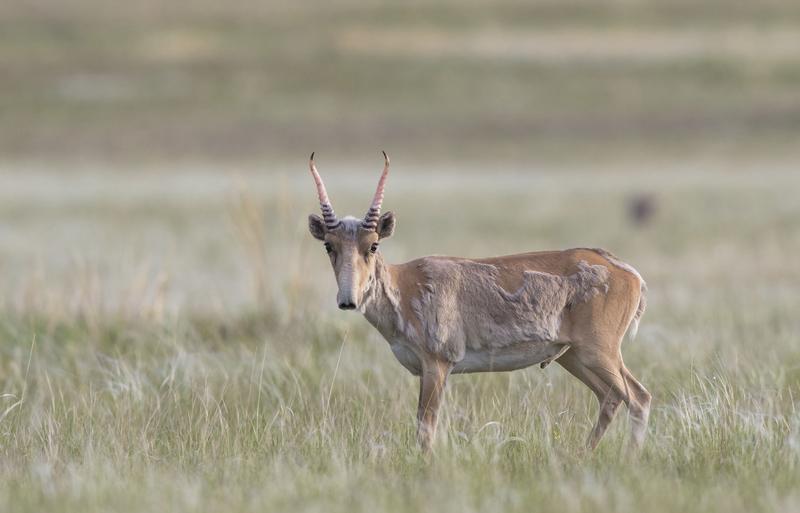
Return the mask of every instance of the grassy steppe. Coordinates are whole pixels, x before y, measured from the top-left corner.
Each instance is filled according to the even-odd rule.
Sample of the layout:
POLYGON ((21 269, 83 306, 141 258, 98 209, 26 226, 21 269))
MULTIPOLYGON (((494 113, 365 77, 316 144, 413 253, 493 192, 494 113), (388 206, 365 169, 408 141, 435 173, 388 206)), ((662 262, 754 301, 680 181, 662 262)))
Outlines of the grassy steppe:
MULTIPOLYGON (((409 169, 397 158, 385 205, 399 214, 396 236, 382 246, 392 262, 428 253, 479 255, 582 245, 606 246, 639 268, 650 284, 650 304, 637 340, 623 345, 626 363, 655 395, 649 439, 639 461, 625 456, 626 414, 623 410, 597 452, 589 457, 579 451, 597 412, 591 393, 556 365, 505 374, 453 377, 435 458, 424 462, 414 444, 416 381, 395 362, 385 342, 360 317, 337 311, 333 299, 334 284, 324 252, 305 232, 305 216, 315 208, 313 190, 304 170, 223 178, 198 171, 137 177, 87 172, 61 179, 40 173, 1 175, 0 287, 0 508, 9 511, 421 511, 795 511, 800 505, 799 320, 800 274, 792 256, 800 252, 800 177, 789 173, 695 173, 676 169, 648 175, 612 172, 452 174, 446 169, 409 169), (657 191, 659 211, 652 225, 633 229, 625 216, 625 198, 641 191, 657 191)), ((320 165, 339 213, 362 212, 377 174, 320 165)))

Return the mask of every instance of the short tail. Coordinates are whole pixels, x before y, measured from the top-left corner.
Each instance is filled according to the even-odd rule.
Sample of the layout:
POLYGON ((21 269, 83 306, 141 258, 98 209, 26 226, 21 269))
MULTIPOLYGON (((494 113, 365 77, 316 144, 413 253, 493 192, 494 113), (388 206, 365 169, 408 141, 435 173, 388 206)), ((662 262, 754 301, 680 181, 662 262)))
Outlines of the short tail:
POLYGON ((636 337, 639 327, 639 323, 641 318, 645 312, 647 304, 647 296, 646 298, 647 288, 646 284, 642 279, 641 283, 640 296, 638 306, 628 329, 628 337, 632 340, 636 337))

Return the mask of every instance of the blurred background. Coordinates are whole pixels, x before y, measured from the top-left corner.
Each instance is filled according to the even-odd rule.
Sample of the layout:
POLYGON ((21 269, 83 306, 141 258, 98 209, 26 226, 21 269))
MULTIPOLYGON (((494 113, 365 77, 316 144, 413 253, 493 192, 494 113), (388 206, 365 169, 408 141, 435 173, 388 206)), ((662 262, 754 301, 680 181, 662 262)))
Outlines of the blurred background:
MULTIPOLYGON (((715 220, 680 209, 689 196, 664 204, 666 187, 693 187, 701 208, 728 208, 740 214, 764 198, 733 206, 729 188, 768 187, 785 192, 800 148, 800 4, 792 1, 644 1, 352 2, 143 1, 122 3, 93 0, 9 0, 0 8, 0 208, 7 222, 0 230, 0 253, 6 265, 5 301, 19 303, 36 283, 29 271, 54 286, 85 273, 99 273, 94 294, 139 272, 170 292, 167 304, 248 302, 271 295, 284 296, 283 279, 290 270, 261 267, 276 248, 306 244, 305 216, 317 207, 305 161, 313 149, 339 213, 362 213, 381 167, 380 150, 387 150, 395 162, 386 205, 401 211, 396 257, 428 252, 494 253, 539 248, 547 244, 608 245, 620 252, 667 246, 668 233, 715 220), (463 217, 445 208, 442 195, 458 204, 467 194, 475 219, 449 227, 463 217), (632 226, 642 227, 663 220, 658 237, 629 244, 632 226), (518 233, 498 232, 492 221, 513 213, 520 224, 518 233), (586 233, 568 231, 571 214, 575 223, 603 220, 604 228, 582 225, 586 233), (447 227, 431 245, 422 232, 447 227), (414 216, 436 222, 419 229, 414 216), (267 276, 282 284, 267 293, 267 276), (262 284, 251 287, 254 267, 262 284)), ((327 265, 322 257, 309 261, 288 260, 314 269, 327 265)))
POLYGON ((278 162, 295 164, 314 149, 327 159, 368 163, 383 146, 407 164, 478 164, 502 170, 507 163, 528 168, 537 163, 652 161, 718 158, 729 163, 789 157, 796 151, 796 134, 800 120, 800 4, 787 0, 757 2, 725 0, 651 2, 643 0, 589 1, 406 2, 354 1, 335 2, 169 1, 146 0, 123 4, 92 0, 8 0, 0 12, 0 64, 2 70, 0 152, 5 160, 136 163, 250 163, 268 171, 278 162))

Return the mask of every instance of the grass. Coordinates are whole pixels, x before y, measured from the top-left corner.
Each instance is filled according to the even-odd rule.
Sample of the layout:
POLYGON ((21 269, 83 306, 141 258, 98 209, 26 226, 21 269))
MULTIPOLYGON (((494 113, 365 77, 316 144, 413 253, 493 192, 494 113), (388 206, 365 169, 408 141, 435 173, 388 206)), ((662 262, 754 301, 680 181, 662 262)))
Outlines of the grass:
MULTIPOLYGON (((790 257, 800 249, 800 181, 793 173, 694 173, 677 169, 661 174, 609 173, 530 174, 510 172, 489 178, 468 171, 456 178, 445 169, 407 169, 398 158, 385 203, 399 215, 396 236, 382 246, 392 262, 428 253, 487 255, 542 248, 594 245, 610 248, 641 270, 650 283, 651 301, 637 340, 623 345, 627 364, 655 396, 648 441, 639 459, 626 455, 627 417, 623 409, 597 452, 588 456, 580 450, 598 409, 590 392, 556 365, 504 374, 453 377, 434 459, 420 457, 413 438, 417 381, 395 362, 385 342, 358 316, 339 313, 332 301, 333 281, 323 252, 305 231, 305 215, 314 208, 313 190, 306 174, 242 174, 235 180, 195 171, 138 176, 84 172, 69 177, 81 187, 63 189, 57 177, 40 174, 2 175, 0 247, 3 306, 0 324, 0 504, 9 511, 502 511, 794 511, 798 508, 800 473, 800 356, 797 351, 800 274, 790 257), (634 230, 625 219, 625 199, 639 192, 656 192, 658 214, 650 226, 634 230)), ((350 172, 320 163, 338 212, 361 212, 377 173, 350 172)))

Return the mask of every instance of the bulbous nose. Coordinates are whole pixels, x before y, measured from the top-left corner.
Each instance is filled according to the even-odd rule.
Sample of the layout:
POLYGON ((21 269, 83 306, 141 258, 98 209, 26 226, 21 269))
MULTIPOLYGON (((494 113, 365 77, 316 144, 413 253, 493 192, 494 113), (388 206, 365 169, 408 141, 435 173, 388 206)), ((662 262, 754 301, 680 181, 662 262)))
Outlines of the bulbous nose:
POLYGON ((352 310, 356 309, 356 305, 354 303, 350 302, 340 302, 338 306, 342 310, 352 310))

